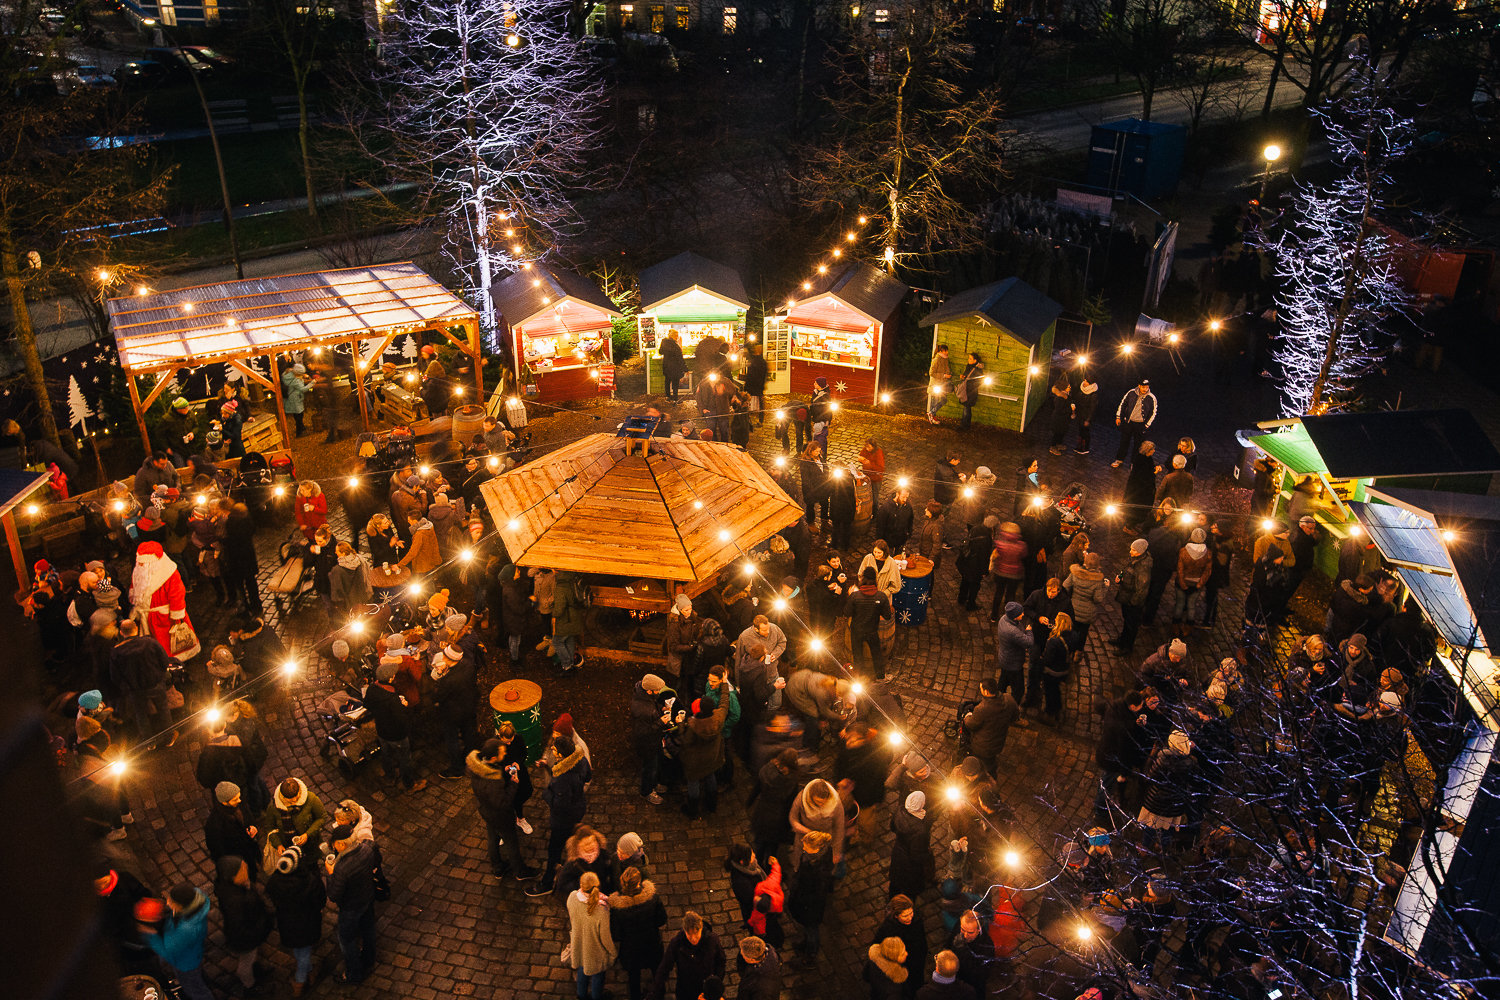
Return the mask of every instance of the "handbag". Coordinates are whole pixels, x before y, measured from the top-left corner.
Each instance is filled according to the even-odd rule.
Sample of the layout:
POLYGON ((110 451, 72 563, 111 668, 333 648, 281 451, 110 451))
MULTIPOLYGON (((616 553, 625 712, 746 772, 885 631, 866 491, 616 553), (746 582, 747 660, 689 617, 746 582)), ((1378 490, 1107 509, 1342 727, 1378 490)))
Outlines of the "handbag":
POLYGON ((968 402, 970 389, 969 391, 968 379, 960 380, 955 389, 955 396, 960 403, 968 402))
POLYGON ((268 875, 275 871, 281 852, 272 844, 268 838, 263 847, 261 861, 262 873, 268 875))
POLYGON ((170 647, 169 652, 172 657, 182 661, 189 660, 197 656, 201 649, 199 641, 192 627, 187 621, 183 620, 172 625, 169 634, 170 647))
POLYGON ((174 685, 170 685, 166 688, 165 697, 166 706, 169 711, 174 711, 184 708, 185 704, 185 697, 174 685))

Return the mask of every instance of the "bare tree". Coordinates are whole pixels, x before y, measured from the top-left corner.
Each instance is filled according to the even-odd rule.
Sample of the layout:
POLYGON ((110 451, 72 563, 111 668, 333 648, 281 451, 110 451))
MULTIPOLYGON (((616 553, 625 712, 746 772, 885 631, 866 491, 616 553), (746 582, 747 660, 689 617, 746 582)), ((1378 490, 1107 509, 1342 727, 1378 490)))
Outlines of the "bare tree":
POLYGON ((1002 110, 997 93, 991 86, 968 92, 964 86, 971 49, 959 39, 963 13, 950 4, 929 0, 902 11, 892 11, 885 21, 861 20, 839 72, 836 95, 830 100, 833 123, 827 136, 807 156, 801 179, 804 202, 813 208, 870 209, 879 221, 888 268, 914 255, 953 250, 975 244, 979 236, 978 210, 965 201, 965 193, 988 190, 1001 175, 1002 110))

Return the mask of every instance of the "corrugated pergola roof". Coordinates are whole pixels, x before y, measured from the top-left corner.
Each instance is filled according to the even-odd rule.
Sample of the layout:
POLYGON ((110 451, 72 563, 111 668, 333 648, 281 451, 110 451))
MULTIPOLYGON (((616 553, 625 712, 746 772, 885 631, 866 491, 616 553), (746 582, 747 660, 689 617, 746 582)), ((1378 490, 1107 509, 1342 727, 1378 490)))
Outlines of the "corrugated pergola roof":
POLYGON ((800 518, 801 509, 748 453, 724 443, 652 439, 650 457, 625 453, 627 439, 596 433, 483 484, 481 489, 510 556, 521 566, 546 566, 557 570, 688 583, 710 580, 748 549, 800 518))
POLYGON ((107 306, 121 364, 127 371, 144 372, 279 353, 303 347, 387 334, 393 330, 478 321, 476 310, 409 261, 379 265, 227 282, 110 299, 107 306))

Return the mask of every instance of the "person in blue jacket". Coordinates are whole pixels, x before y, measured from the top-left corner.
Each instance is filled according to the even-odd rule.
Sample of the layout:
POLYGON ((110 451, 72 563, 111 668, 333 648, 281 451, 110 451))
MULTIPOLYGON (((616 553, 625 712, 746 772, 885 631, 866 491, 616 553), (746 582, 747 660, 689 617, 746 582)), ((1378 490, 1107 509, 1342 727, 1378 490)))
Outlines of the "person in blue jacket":
POLYGON ((159 928, 145 936, 147 944, 173 970, 184 996, 191 1000, 213 1000, 214 996, 203 975, 202 963, 211 903, 207 894, 186 883, 181 883, 169 891, 166 901, 170 912, 159 928))

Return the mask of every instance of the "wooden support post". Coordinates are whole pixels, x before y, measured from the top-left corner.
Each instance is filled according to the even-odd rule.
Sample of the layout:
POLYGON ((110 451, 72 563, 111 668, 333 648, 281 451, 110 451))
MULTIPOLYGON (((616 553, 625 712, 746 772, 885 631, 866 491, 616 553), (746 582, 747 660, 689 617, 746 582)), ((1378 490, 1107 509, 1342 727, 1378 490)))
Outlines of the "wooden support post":
POLYGON ((30 580, 24 560, 16 526, 13 511, 8 511, 0 519, 3 523, 4 535, 11 554, 18 584, 17 597, 24 595, 30 590, 30 580))
POLYGON ((153 453, 144 417, 144 411, 137 387, 135 373, 126 370, 126 378, 133 407, 144 448, 147 455, 153 453))
POLYGON ((351 340, 353 356, 353 364, 352 387, 356 395, 361 416, 363 432, 369 432, 370 426, 368 407, 363 387, 364 361, 360 348, 362 343, 359 339, 351 340))
POLYGON ((172 381, 172 371, 169 370, 161 374, 156 384, 144 399, 143 404, 143 409, 148 410, 160 396, 166 387, 172 381))
POLYGON ((278 416, 283 436, 283 447, 290 451, 292 450, 292 440, 285 410, 277 355, 268 355, 268 359, 271 375, 270 381, 272 390, 276 403, 278 416))
POLYGON ((470 355, 474 373, 477 401, 481 406, 484 402, 483 360, 482 341, 478 322, 472 322, 468 324, 471 349, 470 355))

